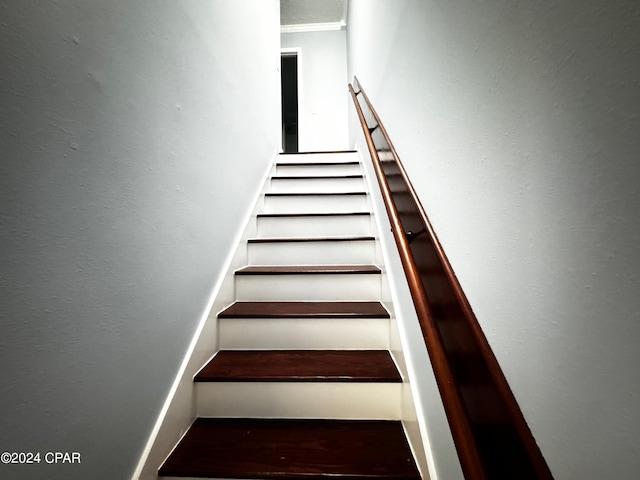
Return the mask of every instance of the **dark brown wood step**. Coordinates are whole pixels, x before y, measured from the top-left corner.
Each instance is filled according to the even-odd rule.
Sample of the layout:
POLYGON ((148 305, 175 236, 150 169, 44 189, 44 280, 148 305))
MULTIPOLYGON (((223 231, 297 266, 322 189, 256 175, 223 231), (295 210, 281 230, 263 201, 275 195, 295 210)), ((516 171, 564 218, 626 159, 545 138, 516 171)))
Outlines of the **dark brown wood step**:
POLYGON ((400 421, 346 420, 223 419, 198 418, 159 470, 159 476, 214 478, 293 479, 324 480, 331 478, 343 480, 378 479, 419 479, 420 477, 400 421))
POLYGON ((374 241, 376 237, 370 236, 345 236, 343 237, 281 237, 259 238, 253 238, 248 240, 248 243, 273 243, 296 242, 338 242, 361 241, 374 241))
POLYGON ((380 350, 269 350, 267 351, 219 351, 215 356, 195 377, 196 382, 263 382, 276 381, 299 382, 371 382, 400 383, 402 379, 388 351, 380 350))
POLYGON ((332 166, 349 165, 347 166, 359 165, 359 161, 350 161, 346 162, 280 162, 276 163, 276 167, 296 166, 294 167, 307 166, 332 166))
POLYGON ((324 197, 329 196, 365 196, 368 194, 363 191, 353 191, 351 192, 270 192, 265 194, 266 197, 303 197, 320 196, 324 197))
POLYGON ((301 265, 299 266, 279 265, 277 266, 249 266, 241 268, 234 273, 237 275, 288 275, 311 274, 381 274, 380 268, 374 265, 301 265))
POLYGON ((264 213, 256 215, 259 218, 266 218, 289 217, 321 217, 338 216, 342 217, 349 216, 370 216, 370 212, 320 212, 316 213, 264 213))
POLYGON ((271 177, 272 180, 316 180, 321 179, 325 180, 344 179, 364 179, 363 175, 359 174, 353 174, 351 175, 292 175, 288 176, 276 175, 271 177))
POLYGON ((352 153, 356 153, 356 150, 332 150, 328 151, 314 151, 292 152, 283 152, 278 155, 303 155, 326 154, 339 154, 352 153))
POLYGON ((389 318, 389 313, 380 302, 235 302, 220 313, 218 318, 389 318))

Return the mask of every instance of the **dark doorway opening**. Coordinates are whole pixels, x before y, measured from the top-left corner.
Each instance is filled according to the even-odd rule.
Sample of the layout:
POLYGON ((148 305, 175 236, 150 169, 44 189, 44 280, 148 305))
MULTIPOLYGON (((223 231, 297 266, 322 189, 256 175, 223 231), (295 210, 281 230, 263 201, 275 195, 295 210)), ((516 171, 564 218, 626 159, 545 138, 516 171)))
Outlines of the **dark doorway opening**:
POLYGON ((282 137, 283 151, 286 153, 294 153, 298 152, 298 82, 297 65, 298 59, 296 54, 283 54, 281 57, 281 80, 282 102, 282 137))

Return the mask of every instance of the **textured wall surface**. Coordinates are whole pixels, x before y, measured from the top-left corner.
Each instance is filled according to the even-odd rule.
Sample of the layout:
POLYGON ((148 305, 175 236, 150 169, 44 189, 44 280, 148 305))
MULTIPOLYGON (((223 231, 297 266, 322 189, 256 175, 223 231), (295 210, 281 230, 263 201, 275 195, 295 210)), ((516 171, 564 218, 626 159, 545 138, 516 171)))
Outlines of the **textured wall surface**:
POLYGON ((640 256, 637 252, 640 236, 638 180, 640 176, 640 116, 640 7, 636 1, 567 1, 551 4, 520 1, 461 2, 368 0, 351 0, 348 21, 349 77, 357 74, 391 136, 552 471, 558 479, 636 478, 640 467, 639 446, 640 358, 640 256))
POLYGON ((281 48, 301 48, 302 78, 298 80, 300 90, 299 151, 321 151, 346 149, 348 145, 348 103, 346 49, 346 30, 339 31, 287 33, 281 35, 281 48))
POLYGON ((0 5, 0 149, 0 405, 0 451, 47 452, 80 452, 81 465, 0 465, 1 479, 122 479, 130 476, 205 307, 248 205, 265 169, 279 146, 279 58, 278 1, 127 1, 67 0, 6 2, 0 5))

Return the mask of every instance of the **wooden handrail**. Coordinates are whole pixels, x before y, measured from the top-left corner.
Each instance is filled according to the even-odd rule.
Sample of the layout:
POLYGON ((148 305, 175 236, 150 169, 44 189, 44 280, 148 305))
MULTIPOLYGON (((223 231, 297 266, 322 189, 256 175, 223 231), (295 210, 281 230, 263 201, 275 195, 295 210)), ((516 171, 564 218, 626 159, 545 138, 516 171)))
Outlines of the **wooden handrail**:
POLYGON ((553 479, 551 473, 531 433, 503 374, 415 191, 384 126, 359 82, 354 78, 358 93, 350 83, 349 88, 364 134, 414 304, 465 478, 475 480, 498 478, 539 479, 553 479), (400 178, 395 189, 390 187, 384 165, 400 178), (361 96, 376 124, 369 125, 357 96, 361 96), (399 212, 396 199, 401 197, 405 212, 399 212), (484 387, 483 393, 473 393, 482 389, 470 388, 469 384, 484 387), (381 161, 379 151, 391 157, 381 161), (383 147, 375 146, 374 134, 383 147), (487 400, 493 400, 494 406, 489 406, 487 400))
POLYGON ((365 132, 365 137, 379 184, 395 240, 400 253, 401 260, 407 279, 427 348, 436 376, 437 383, 442 396, 448 419, 457 419, 450 422, 450 426, 454 432, 453 437, 461 460, 461 464, 466 478, 473 479, 482 479, 486 478, 483 472, 482 464, 475 448, 470 440, 472 437, 471 428, 464 411, 464 407, 442 348, 439 334, 430 311, 427 297, 418 275, 418 271, 412 254, 385 176, 381 167, 381 162, 352 85, 348 86, 355 104, 359 118, 365 132))

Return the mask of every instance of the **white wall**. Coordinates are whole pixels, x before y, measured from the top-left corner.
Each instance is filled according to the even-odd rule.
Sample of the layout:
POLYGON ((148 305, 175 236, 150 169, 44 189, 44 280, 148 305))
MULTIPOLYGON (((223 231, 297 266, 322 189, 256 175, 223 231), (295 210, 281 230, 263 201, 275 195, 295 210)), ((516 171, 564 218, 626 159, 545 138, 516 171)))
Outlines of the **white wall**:
POLYGON ((640 239, 638 180, 640 176, 640 120, 637 109, 640 104, 640 8, 637 2, 567 1, 552 5, 527 2, 456 2, 377 0, 350 0, 348 22, 349 79, 356 73, 386 126, 444 246, 536 438, 557 479, 636 478, 640 467, 639 447, 640 437, 640 379, 637 366, 640 360, 640 255, 636 252, 640 239))
POLYGON ((299 151, 316 151, 343 150, 348 147, 348 102, 346 50, 346 30, 281 34, 281 48, 301 48, 300 58, 302 62, 302 78, 298 80, 300 90, 299 151))
POLYGON ((0 404, 0 443, 3 451, 65 451, 81 453, 81 465, 0 465, 0 477, 16 479, 122 479, 131 475, 208 300, 244 214, 280 141, 278 1, 127 1, 68 0, 59 2, 11 2, 3 5, 0 26, 0 144, 3 150, 0 165, 0 404))

